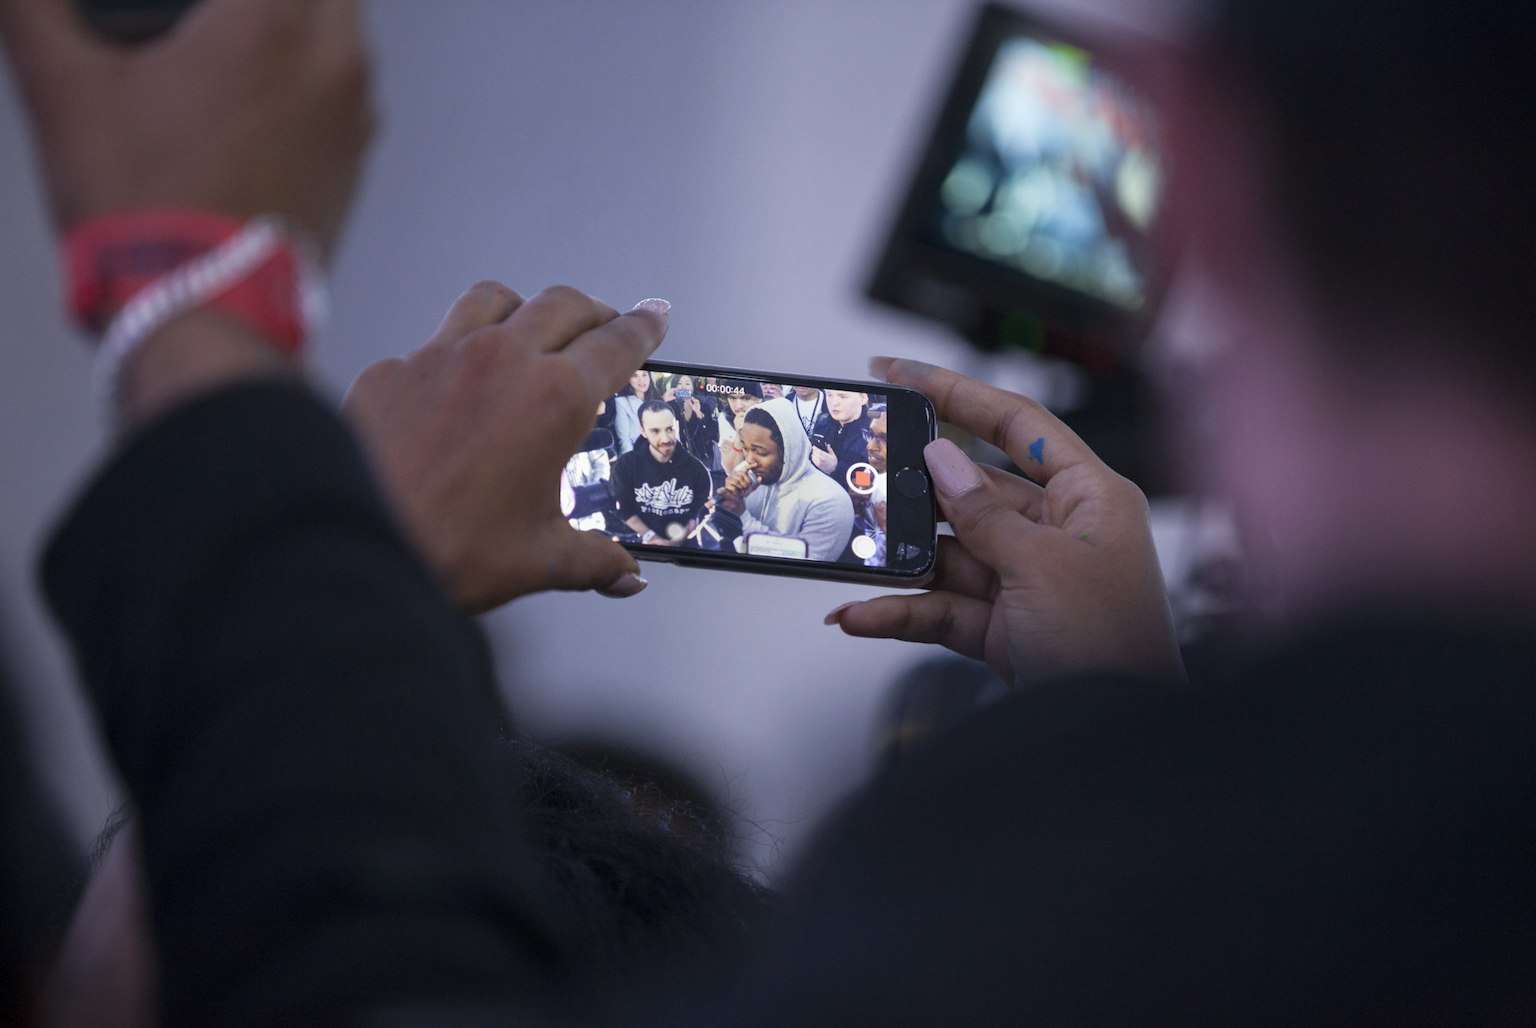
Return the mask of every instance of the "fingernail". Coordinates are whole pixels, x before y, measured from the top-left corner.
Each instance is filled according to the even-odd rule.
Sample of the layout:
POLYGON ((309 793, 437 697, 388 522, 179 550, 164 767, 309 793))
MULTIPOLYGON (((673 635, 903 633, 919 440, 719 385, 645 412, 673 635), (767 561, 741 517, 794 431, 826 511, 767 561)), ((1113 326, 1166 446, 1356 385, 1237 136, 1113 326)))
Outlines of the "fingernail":
POLYGON ((599 592, 603 595, 612 598, 627 598, 638 594, 648 586, 648 580, 633 572, 627 572, 599 592))
POLYGON ((645 310, 664 317, 668 317, 671 306, 669 301, 659 298, 648 298, 641 301, 634 306, 634 311, 645 310))
POLYGON ((927 445, 924 450, 927 467, 940 493, 949 497, 958 497, 980 486, 981 482, 980 472, 972 461, 951 440, 939 439, 927 445))
POLYGON ((887 356, 878 356, 870 358, 868 365, 871 376, 887 381, 894 364, 901 363, 903 366, 904 377, 910 378, 937 370, 934 365, 908 358, 899 358, 887 356))
POLYGON ((842 604, 835 608, 826 615, 823 623, 828 626, 840 624, 840 615, 847 609, 855 605, 861 601, 850 601, 842 604))

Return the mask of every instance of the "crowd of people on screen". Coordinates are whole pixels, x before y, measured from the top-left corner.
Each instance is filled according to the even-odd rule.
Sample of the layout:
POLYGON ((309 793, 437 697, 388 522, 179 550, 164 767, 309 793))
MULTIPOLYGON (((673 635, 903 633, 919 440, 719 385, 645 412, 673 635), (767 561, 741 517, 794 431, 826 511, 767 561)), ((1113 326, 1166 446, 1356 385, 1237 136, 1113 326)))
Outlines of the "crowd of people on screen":
POLYGON ((885 565, 888 430, 884 395, 755 380, 639 370, 624 389, 601 404, 592 434, 566 467, 565 514, 578 526, 649 546, 726 550, 873 566, 885 565))

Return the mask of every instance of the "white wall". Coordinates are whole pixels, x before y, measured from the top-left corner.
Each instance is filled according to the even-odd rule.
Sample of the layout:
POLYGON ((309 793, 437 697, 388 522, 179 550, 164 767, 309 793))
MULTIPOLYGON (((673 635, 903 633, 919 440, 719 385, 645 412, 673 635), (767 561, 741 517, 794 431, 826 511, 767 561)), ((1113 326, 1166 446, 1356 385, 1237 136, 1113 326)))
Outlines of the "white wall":
MULTIPOLYGON (((369 361, 418 345, 453 298, 476 278, 499 278, 525 293, 563 281, 621 306, 658 294, 675 304, 665 358, 861 377, 869 354, 896 352, 948 364, 970 360, 940 331, 866 305, 858 290, 972 10, 968 0, 651 0, 641 1, 375 0, 370 6, 384 124, 333 279, 335 315, 314 360, 319 376, 337 392, 369 361)), ((866 771, 872 715, 892 678, 926 652, 903 644, 850 640, 820 624, 826 610, 869 589, 649 566, 650 590, 628 603, 561 595, 527 599, 488 617, 504 681, 524 723, 545 734, 605 734, 657 746, 701 776, 751 822, 749 856, 763 866, 797 843, 820 812, 866 771)), ((99 438, 84 348, 62 322, 55 264, 15 98, 8 84, 0 89, 0 565, 11 659, 29 685, 39 747, 83 835, 96 829, 112 795, 60 648, 39 608, 30 571, 46 529, 84 473, 99 438)))

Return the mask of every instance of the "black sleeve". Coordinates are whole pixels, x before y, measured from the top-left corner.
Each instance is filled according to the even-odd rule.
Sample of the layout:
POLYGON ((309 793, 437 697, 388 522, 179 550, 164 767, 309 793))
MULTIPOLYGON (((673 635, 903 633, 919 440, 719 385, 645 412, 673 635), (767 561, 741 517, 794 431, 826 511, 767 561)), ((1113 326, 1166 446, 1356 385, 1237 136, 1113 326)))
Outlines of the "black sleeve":
POLYGON ((835 476, 842 485, 846 486, 845 477, 849 468, 858 463, 867 462, 867 443, 863 434, 868 423, 867 418, 862 417, 840 433, 835 449, 839 461, 835 476))
POLYGON ((605 429, 612 433, 615 428, 617 395, 611 395, 605 398, 602 411, 596 416, 595 427, 605 429))
POLYGON ((44 559, 44 588, 70 639, 113 755, 139 809, 161 976, 162 1018, 167 1025, 321 1023, 374 1005, 530 995, 529 983, 548 978, 552 928, 525 886, 520 835, 498 779, 486 707, 486 674, 470 625, 453 611, 392 524, 354 442, 335 416, 302 388, 263 384, 226 391, 178 410, 130 442, 100 475, 57 534, 44 559))
POLYGON ((1205 752, 1192 741, 1186 705, 1167 690, 1137 682, 1080 681, 1012 697, 979 713, 869 787, 825 829, 784 884, 782 921, 761 939, 758 958, 711 990, 720 999, 698 1022, 743 1025, 1137 1023, 1138 1003, 1158 993, 1158 980, 1187 957, 1165 946, 1166 923, 1152 915, 1227 855, 1200 832, 1180 838, 1178 816, 1199 809, 1221 783, 1208 781, 1205 752))

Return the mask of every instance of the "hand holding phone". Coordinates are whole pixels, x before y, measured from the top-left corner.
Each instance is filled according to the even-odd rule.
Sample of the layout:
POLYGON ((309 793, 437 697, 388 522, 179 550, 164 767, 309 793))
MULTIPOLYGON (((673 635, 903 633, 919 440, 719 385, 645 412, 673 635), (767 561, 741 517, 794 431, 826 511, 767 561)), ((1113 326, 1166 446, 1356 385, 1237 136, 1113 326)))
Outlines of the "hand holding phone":
POLYGON ((1020 683, 1089 672, 1127 673, 1157 680, 1182 679, 1183 669, 1147 513, 1146 499, 1134 484, 1112 471, 1067 427, 1036 402, 952 372, 913 361, 879 359, 871 368, 893 383, 920 389, 939 399, 939 413, 953 424, 1004 450, 1032 480, 974 464, 951 441, 939 440, 925 448, 941 508, 954 531, 954 545, 945 547, 931 591, 913 596, 886 596, 836 609, 827 618, 851 635, 941 644, 963 655, 984 660, 1006 681, 1020 683))
POLYGON ((665 335, 666 317, 652 304, 618 315, 605 304, 568 287, 554 287, 526 300, 504 286, 482 281, 454 302, 432 339, 406 356, 373 364, 355 382, 343 403, 407 532, 460 608, 475 614, 522 595, 554 589, 601 589, 611 595, 630 595, 645 586, 632 555, 605 536, 573 530, 568 520, 576 503, 607 500, 609 467, 601 447, 613 442, 612 432, 593 432, 593 413, 601 396, 619 388, 665 335), (573 482, 566 456, 591 441, 596 449, 579 480, 573 482), (557 487, 564 471, 568 490, 557 487))

